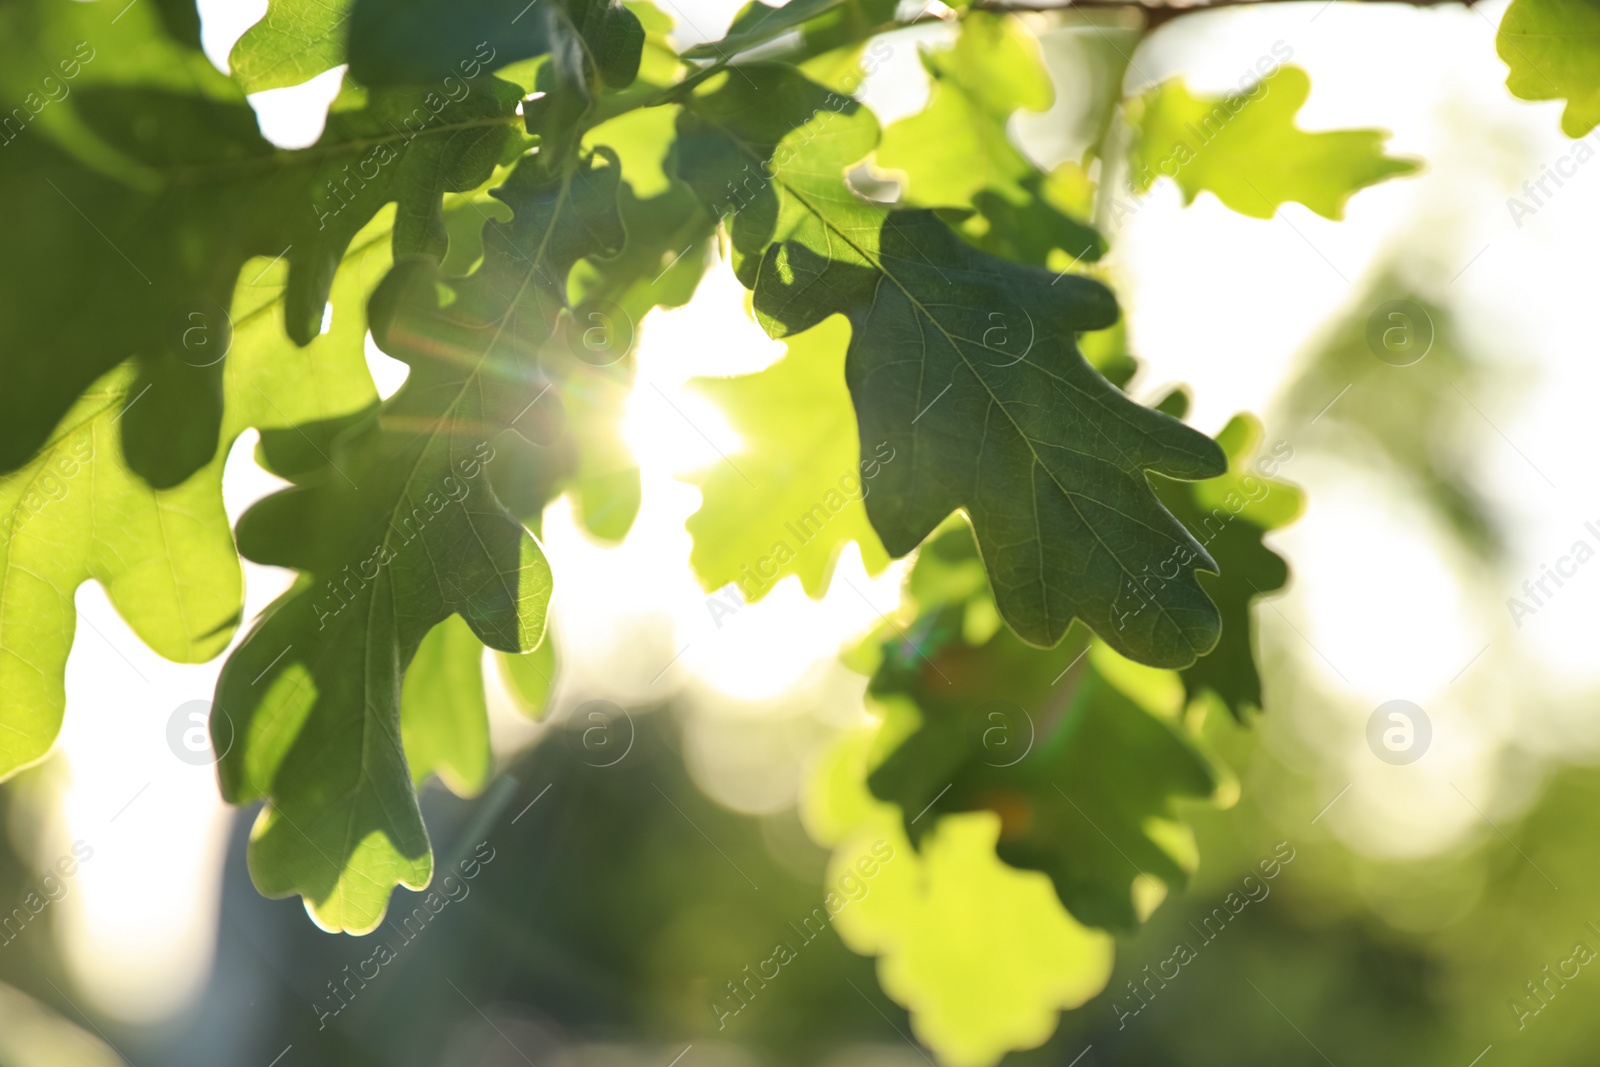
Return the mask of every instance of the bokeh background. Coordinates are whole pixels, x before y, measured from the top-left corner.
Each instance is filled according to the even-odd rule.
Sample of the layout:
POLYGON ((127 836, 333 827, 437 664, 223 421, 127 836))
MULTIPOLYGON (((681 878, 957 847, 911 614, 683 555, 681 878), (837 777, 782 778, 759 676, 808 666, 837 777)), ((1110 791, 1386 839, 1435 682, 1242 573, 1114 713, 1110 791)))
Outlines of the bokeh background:
MULTIPOLYGON (((1143 368, 1132 391, 1148 402, 1187 382, 1195 425, 1213 434, 1238 410, 1257 412, 1310 503, 1303 519, 1271 540, 1295 570, 1288 592, 1258 607, 1267 713, 1248 729, 1215 716, 1205 739, 1238 778, 1235 804, 1186 812, 1199 837, 1199 875, 1118 950, 1110 986, 1014 1063, 1163 1065, 1400 1063, 1447 1067, 1591 1064, 1600 1033, 1600 974, 1569 962, 1600 953, 1600 564, 1581 566, 1530 615, 1507 604, 1582 540, 1600 549, 1591 408, 1600 368, 1594 318, 1600 170, 1582 167, 1531 215, 1508 203, 1570 151, 1553 104, 1514 101, 1493 43, 1503 4, 1427 7, 1314 1, 1185 15, 1147 37, 1037 16, 1059 89, 1053 110, 1017 120, 1014 135, 1046 167, 1081 154, 1109 83, 1131 91, 1178 73, 1201 91, 1225 90, 1279 44, 1313 77, 1303 127, 1391 129, 1391 152, 1425 160, 1421 174, 1360 192, 1337 224, 1291 203, 1266 222, 1236 216, 1207 195, 1186 208, 1171 183, 1101 201, 1111 270, 1143 368), (1284 841, 1294 855, 1279 878, 1132 1018, 1130 989, 1284 841), (1427 749, 1408 764, 1381 760, 1368 738, 1376 707, 1410 700, 1429 722, 1427 749), (1392 300, 1411 301, 1427 355, 1405 367, 1376 358, 1368 323, 1392 300)), ((793 582, 731 615, 713 608, 686 565, 697 489, 673 477, 739 451, 728 422, 685 384, 692 376, 757 370, 782 353, 745 315, 743 290, 719 265, 690 304, 643 322, 627 431, 643 472, 643 509, 625 543, 606 548, 589 541, 558 502, 543 533, 560 582, 553 612, 563 668, 548 722, 532 725, 490 691, 501 776, 470 802, 429 785, 423 803, 440 865, 494 854, 451 905, 335 1018, 318 1018, 333 983, 372 952, 364 940, 318 932, 297 902, 261 899, 243 866, 251 812, 221 805, 210 764, 175 755, 169 729, 180 706, 209 698, 218 666, 178 667, 145 651, 94 585, 78 590, 81 627, 67 672, 68 716, 55 756, 0 788, 0 902, 9 909, 71 855, 60 898, 0 951, 0 1065, 626 1065, 630 1067, 931 1063, 865 959, 827 932, 725 1031, 707 1009, 708 990, 766 954, 784 926, 820 901, 826 857, 796 814, 829 742, 863 721, 863 679, 838 664, 837 651, 895 605, 902 566, 870 579, 851 549, 827 598, 810 602, 793 582), (607 726, 624 757, 606 767, 581 740, 595 699, 626 712, 607 726)), ((917 111, 928 91, 915 51, 948 31, 937 26, 904 33, 862 91, 884 122, 917 111)), ((339 81, 337 73, 253 98, 267 135, 287 146, 310 143, 339 81)), ((737 8, 733 0, 663 0, 683 44, 718 36, 737 8)), ((264 2, 203 2, 206 50, 220 64, 264 2)), ((234 448, 224 485, 231 515, 274 488, 244 439, 234 448)), ((288 574, 246 564, 251 615, 287 586, 288 574)), ((397 366, 372 349, 372 371, 386 394, 398 386, 397 366)))

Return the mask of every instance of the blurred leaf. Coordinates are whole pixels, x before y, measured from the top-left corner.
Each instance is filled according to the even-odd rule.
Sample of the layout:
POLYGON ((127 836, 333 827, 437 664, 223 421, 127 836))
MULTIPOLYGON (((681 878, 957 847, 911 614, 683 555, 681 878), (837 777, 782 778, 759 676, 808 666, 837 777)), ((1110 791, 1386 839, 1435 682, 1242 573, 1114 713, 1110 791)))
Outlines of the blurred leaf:
POLYGON ((373 295, 369 317, 378 347, 412 365, 410 377, 372 419, 342 437, 328 467, 250 508, 238 525, 240 551, 255 560, 306 572, 231 655, 218 684, 217 705, 231 717, 238 739, 219 766, 224 796, 234 803, 269 799, 252 834, 249 869, 267 896, 302 895, 316 920, 329 929, 365 932, 378 926, 395 883, 419 889, 431 878, 432 858, 399 738, 401 677, 430 629, 457 613, 485 645, 513 653, 535 648, 543 636, 551 573, 539 546, 497 500, 482 471, 496 456, 490 440, 509 427, 535 441, 557 436, 561 417, 534 360, 564 305, 566 273, 581 255, 619 246, 623 237, 615 206, 619 176, 614 161, 597 156, 549 177, 534 156, 524 160, 495 194, 515 212, 510 223, 489 224, 481 268, 465 279, 445 281, 430 258, 401 260, 373 295))
POLYGON ((733 207, 724 190, 735 180, 747 182, 730 224, 736 268, 764 328, 777 338, 803 331, 840 312, 852 322, 845 376, 855 405, 863 454, 886 441, 899 459, 885 466, 866 502, 868 515, 891 556, 904 556, 958 507, 970 514, 1006 622, 1031 643, 1054 645, 1079 616, 1128 655, 1163 666, 1185 666, 1216 643, 1219 618, 1189 569, 1156 594, 1160 607, 1127 630, 1114 625, 1114 604, 1127 582, 1181 550, 1201 569, 1213 566, 1200 547, 1158 503, 1145 478, 1150 469, 1175 477, 1211 477, 1225 467, 1216 445, 1177 421, 1132 402, 1088 366, 1075 346, 1077 332, 1109 326, 1118 315, 1111 294, 1097 282, 1000 260, 970 248, 928 211, 887 211, 856 199, 843 184, 844 170, 875 148, 878 132, 871 113, 780 68, 753 65, 693 101, 680 124, 680 169, 693 188, 719 213, 733 207), (751 167, 773 178, 749 185, 751 167))
POLYGON ((1575 139, 1586 135, 1600 123, 1600 7, 1586 0, 1514 0, 1505 11, 1496 36, 1496 51, 1509 68, 1507 87, 1516 96, 1525 100, 1565 99, 1566 106, 1561 123, 1564 134, 1575 139))
POLYGON ((883 739, 878 730, 844 735, 826 755, 806 798, 808 827, 819 840, 834 846, 826 882, 836 886, 848 874, 867 884, 866 894, 839 909, 833 925, 847 946, 860 953, 881 956, 877 975, 885 992, 911 1013, 912 1030, 949 1067, 989 1067, 1010 1050, 1038 1047, 1055 1031, 1059 1011, 1080 1006, 1103 988, 1111 970, 1114 943, 1108 934, 1083 927, 1064 910, 1044 876, 1007 867, 994 854, 1001 822, 989 813, 947 816, 916 850, 905 837, 901 814, 893 806, 874 799, 864 786, 867 773, 883 739))
POLYGON ((1506 552, 1504 521, 1478 487, 1482 460, 1479 421, 1462 398, 1514 394, 1523 377, 1513 371, 1489 374, 1484 360, 1475 354, 1447 309, 1423 298, 1393 276, 1381 277, 1309 352, 1303 368, 1285 391, 1282 414, 1272 420, 1308 425, 1300 447, 1379 469, 1400 481, 1401 491, 1426 503, 1465 548, 1484 561, 1498 561, 1506 552))
MULTIPOLYGON (((911 626, 885 633, 883 659, 868 689, 906 739, 872 772, 872 793, 901 807, 914 842, 933 829, 942 813, 991 809, 1002 819, 998 856, 1013 866, 1047 873, 1071 914, 1090 925, 1130 931, 1142 917, 1135 881, 1147 882, 1139 893, 1183 885, 1194 866, 1194 846, 1186 827, 1175 820, 1174 803, 1179 798, 1209 799, 1217 783, 1213 771, 1175 721, 1181 699, 1175 675, 1125 661, 1080 630, 1055 650, 1032 649, 1003 627, 981 643, 964 637, 960 602, 926 610, 911 626)), ((954 527, 941 537, 939 571, 948 573, 966 534, 954 527)))
POLYGON ((1057 251, 1059 270, 1078 260, 1096 261, 1105 251, 1104 240, 1080 218, 1087 215, 1087 180, 1080 168, 1068 163, 1051 175, 1043 172, 1014 146, 1006 125, 1018 110, 1041 112, 1050 107, 1054 93, 1037 41, 1015 16, 973 12, 962 20, 960 33, 951 47, 922 50, 921 60, 932 81, 929 102, 921 112, 887 126, 875 159, 880 166, 906 174, 903 206, 943 208, 971 216, 961 228, 978 247, 997 255, 1045 267, 1057 251))
POLYGON ((1299 67, 1283 66, 1247 93, 1197 97, 1178 79, 1170 79, 1149 90, 1129 106, 1129 118, 1136 132, 1130 155, 1135 191, 1146 192, 1162 175, 1176 181, 1188 205, 1203 191, 1211 191, 1226 207, 1251 218, 1270 219, 1281 205, 1294 200, 1327 219, 1342 220, 1347 200, 1360 189, 1419 169, 1418 162, 1384 155, 1383 146, 1389 135, 1383 130, 1367 129, 1308 133, 1297 128, 1294 119, 1310 95, 1310 77, 1299 67))
POLYGON ((893 451, 876 451, 863 460, 843 369, 850 325, 841 317, 833 317, 803 333, 789 337, 787 354, 765 371, 733 378, 692 380, 691 387, 718 405, 745 443, 739 452, 686 478, 702 490, 702 505, 687 521, 693 544, 690 561, 703 588, 713 591, 735 583, 746 602, 756 602, 789 574, 797 575, 806 593, 817 598, 827 591, 834 565, 846 543, 858 543, 868 575, 880 574, 890 562, 867 517, 864 498, 872 492, 875 476, 895 458, 893 451))

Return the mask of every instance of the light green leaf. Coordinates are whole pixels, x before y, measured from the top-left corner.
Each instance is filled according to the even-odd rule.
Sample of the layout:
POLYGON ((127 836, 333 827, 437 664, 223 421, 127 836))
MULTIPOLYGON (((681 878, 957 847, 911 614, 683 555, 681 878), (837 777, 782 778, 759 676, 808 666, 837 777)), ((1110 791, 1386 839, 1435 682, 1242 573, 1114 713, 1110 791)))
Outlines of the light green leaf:
POLYGON ((502 678, 519 709, 530 718, 536 721, 543 719, 559 666, 559 658, 553 633, 547 632, 544 640, 532 651, 520 654, 495 652, 494 656, 502 678))
POLYGON ((1299 67, 1283 66, 1248 93, 1211 97, 1192 94, 1180 79, 1171 79, 1151 89, 1129 105, 1129 119, 1137 131, 1130 155, 1135 191, 1146 192, 1163 175, 1176 181, 1188 205, 1203 191, 1209 191, 1231 210, 1253 218, 1270 219, 1284 202, 1298 202, 1328 219, 1342 219, 1348 198, 1361 189, 1420 168, 1419 162, 1383 154, 1388 133, 1377 128, 1308 133, 1295 126, 1295 117, 1310 95, 1310 77, 1299 67))
POLYGON ((892 726, 844 735, 826 755, 806 798, 806 822, 814 837, 835 848, 827 872, 830 886, 852 870, 871 890, 839 911, 833 926, 847 946, 858 953, 879 956, 878 979, 885 992, 910 1012, 913 1032, 949 1067, 992 1067, 1006 1052, 1041 1046, 1055 1030, 1059 1012, 1082 1005, 1102 989, 1110 976, 1114 947, 1109 934, 1084 927, 1068 914, 1042 874, 1010 868, 995 856, 1001 821, 988 812, 945 817, 917 851, 906 838, 900 810, 872 797, 865 787, 866 775, 892 726))
POLYGON ((44 758, 58 734, 65 704, 63 676, 75 629, 74 591, 84 580, 99 580, 118 611, 144 642, 161 655, 179 662, 202 662, 223 650, 239 620, 243 588, 220 495, 220 462, 215 462, 175 490, 154 491, 126 470, 115 420, 127 401, 137 374, 126 364, 106 375, 79 398, 43 449, 29 463, 0 480, 0 764, 1 776, 44 758))
POLYGON ((535 360, 564 306, 566 276, 579 256, 621 246, 622 232, 616 209, 618 169, 598 156, 548 176, 539 157, 526 157, 495 194, 515 212, 510 223, 487 226, 482 266, 466 279, 444 279, 428 257, 400 261, 372 297, 369 316, 378 346, 413 368, 404 386, 369 420, 342 436, 327 468, 298 476, 296 485, 255 505, 238 523, 239 550, 252 559, 305 572, 294 588, 274 605, 230 658, 219 682, 216 704, 230 716, 238 738, 219 766, 223 795, 233 803, 268 800, 252 834, 249 865, 258 888, 268 896, 303 895, 315 920, 329 929, 365 932, 380 923, 393 885, 421 888, 431 878, 432 858, 401 744, 401 678, 428 632, 455 613, 481 641, 504 652, 530 651, 543 636, 552 576, 539 545, 500 503, 484 474, 507 427, 531 440, 554 440, 561 416, 535 360))
POLYGON ((1106 247, 1097 233, 1067 209, 1088 183, 1081 170, 1069 163, 1048 176, 1014 146, 1006 127, 1018 110, 1044 111, 1052 104, 1053 90, 1037 41, 1015 16, 973 12, 962 20, 960 35, 951 47, 922 51, 922 62, 932 80, 930 100, 923 111, 888 126, 876 154, 877 164, 905 175, 904 206, 941 208, 970 216, 960 228, 977 246, 998 255, 1063 270, 1076 261, 1099 259, 1106 247))
POLYGON ((422 641, 405 673, 400 700, 401 739, 414 783, 419 786, 433 772, 457 796, 474 797, 488 782, 492 767, 482 669, 484 646, 459 615, 451 615, 432 629, 422 641))
POLYGON ((869 521, 863 501, 873 490, 877 474, 897 457, 887 446, 863 459, 844 371, 849 324, 836 316, 788 340, 787 354, 765 371, 734 378, 693 380, 691 387, 719 405, 745 444, 733 458, 710 465, 686 479, 699 486, 704 500, 687 524, 693 540, 690 562, 703 587, 712 591, 734 583, 748 603, 760 599, 787 575, 795 574, 808 594, 816 598, 826 592, 837 557, 848 542, 858 543, 868 574, 879 574, 890 561, 869 521))
POLYGON ((1574 139, 1586 135, 1600 123, 1600 8, 1588 0, 1514 0, 1503 16, 1496 38, 1497 53, 1510 68, 1506 85, 1515 96, 1527 100, 1565 99, 1567 103, 1561 122, 1563 132, 1574 139))
POLYGON ((266 15, 244 33, 229 54, 229 68, 247 93, 298 85, 344 62, 346 27, 354 0, 270 0, 266 15))
POLYGON ((887 440, 897 459, 883 468, 865 509, 890 555, 906 555, 957 508, 970 515, 1004 620, 1029 642, 1048 647, 1059 641, 1074 618, 1082 618, 1126 655, 1160 666, 1185 666, 1216 644, 1220 620, 1193 573, 1215 565, 1150 491, 1147 471, 1184 479, 1214 476, 1226 468, 1215 444, 1179 422, 1129 400, 1088 365, 1075 345, 1078 332, 1111 326, 1118 314, 1112 295, 1097 282, 998 259, 971 248, 927 211, 888 211, 852 196, 841 176, 877 145, 877 123, 864 108, 779 68, 754 65, 692 100, 680 125, 680 165, 687 180, 718 213, 731 213, 735 266, 768 333, 783 338, 843 312, 853 329, 845 367, 865 455, 887 440), (1179 571, 1152 592, 1158 608, 1120 626, 1116 602, 1140 577, 1177 558, 1179 571), (771 174, 771 181, 747 181, 736 204, 725 190, 751 173, 771 174))
POLYGON ((233 345, 222 367, 228 420, 215 454, 202 470, 173 489, 155 490, 129 470, 122 453, 118 419, 140 398, 136 368, 129 362, 108 373, 77 401, 41 451, 23 467, 0 479, 0 778, 44 757, 58 734, 65 706, 63 674, 76 629, 74 590, 86 580, 100 581, 117 611, 152 650, 177 662, 204 662, 225 647, 239 621, 243 598, 240 571, 221 495, 222 469, 234 438, 248 426, 259 426, 265 439, 281 433, 301 439, 302 430, 361 411, 376 399, 361 350, 366 325, 359 306, 387 266, 390 219, 378 219, 352 243, 331 290, 339 311, 331 331, 302 349, 284 337, 281 319, 287 265, 263 260, 251 265, 232 302, 233 345))

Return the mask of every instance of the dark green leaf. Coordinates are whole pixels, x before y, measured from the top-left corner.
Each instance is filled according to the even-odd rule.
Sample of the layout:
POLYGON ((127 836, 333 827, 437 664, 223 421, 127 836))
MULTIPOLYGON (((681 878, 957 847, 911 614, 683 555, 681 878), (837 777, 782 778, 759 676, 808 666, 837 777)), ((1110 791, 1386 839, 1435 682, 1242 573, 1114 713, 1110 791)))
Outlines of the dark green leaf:
POLYGON ((1117 650, 1155 666, 1184 667, 1215 645, 1221 622, 1193 572, 1215 567, 1201 547, 1159 503, 1145 477, 1150 470, 1180 479, 1217 476, 1226 466, 1215 444, 1170 417, 1135 404, 1093 370, 1076 348, 1076 333, 1110 326, 1117 318, 1116 302, 1099 282, 1000 260, 969 247, 927 211, 888 211, 852 196, 841 175, 877 145, 877 122, 854 101, 818 88, 779 67, 751 66, 692 101, 680 127, 684 177, 719 214, 730 214, 737 270, 768 333, 783 337, 843 312, 853 327, 845 373, 857 412, 863 455, 886 440, 897 454, 867 498, 867 512, 891 556, 905 555, 957 508, 970 514, 1003 617, 1026 641, 1046 647, 1060 641, 1074 617, 1084 619, 1117 650), (1152 575, 1175 560, 1179 571, 1170 581, 1152 575), (1146 600, 1154 610, 1131 611, 1146 600))

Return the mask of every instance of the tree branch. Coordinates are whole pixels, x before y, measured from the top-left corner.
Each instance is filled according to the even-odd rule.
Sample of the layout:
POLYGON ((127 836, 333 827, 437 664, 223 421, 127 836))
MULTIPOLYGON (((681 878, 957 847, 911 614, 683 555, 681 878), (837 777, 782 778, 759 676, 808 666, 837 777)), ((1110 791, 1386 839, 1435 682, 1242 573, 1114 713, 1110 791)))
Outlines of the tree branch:
MULTIPOLYGON (((1136 12, 1143 16, 1145 29, 1154 29, 1182 15, 1226 8, 1259 6, 1271 3, 1300 2, 1304 0, 1202 0, 1192 3, 1164 3, 1158 0, 1040 0, 980 0, 972 5, 974 9, 1005 13, 1085 11, 1121 11, 1136 12)), ((1470 7, 1476 0, 1340 0, 1343 4, 1386 2, 1398 2, 1417 7, 1428 7, 1457 3, 1470 7)))

